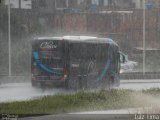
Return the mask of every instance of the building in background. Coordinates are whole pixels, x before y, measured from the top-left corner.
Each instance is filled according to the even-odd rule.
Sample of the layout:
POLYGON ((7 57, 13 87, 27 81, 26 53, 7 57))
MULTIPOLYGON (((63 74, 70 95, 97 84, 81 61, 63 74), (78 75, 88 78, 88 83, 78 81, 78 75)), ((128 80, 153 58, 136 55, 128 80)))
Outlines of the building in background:
MULTIPOLYGON (((20 8, 19 0, 10 0, 10 4, 11 8, 20 8)), ((5 0, 5 5, 8 5, 9 4, 9 0, 5 0)))
MULTIPOLYGON (((32 0, 10 0, 10 2, 11 8, 24 9, 32 9, 32 0)), ((9 0, 5 0, 5 5, 8 5, 9 4, 9 0)))
POLYGON ((32 9, 32 0, 20 0, 20 8, 23 9, 32 9))
MULTIPOLYGON (((159 8, 160 4, 160 0, 145 0, 145 5, 147 9, 155 8, 159 8)), ((144 5, 143 0, 132 0, 133 4, 134 2, 135 8, 136 9, 142 9, 143 7, 143 3, 144 5)))
MULTIPOLYGON (((59 11, 67 13, 67 12, 71 12, 75 13, 80 12, 94 12, 106 10, 119 10, 138 9, 142 9, 143 7, 143 0, 10 0, 11 8, 22 9, 32 9, 32 12, 39 12, 43 14, 44 13, 52 13, 59 12, 59 11)), ((159 8, 160 4, 160 0, 145 0, 145 2, 146 8, 150 9, 151 8, 159 8)), ((7 5, 9 0, 5 0, 5 5, 7 5)))

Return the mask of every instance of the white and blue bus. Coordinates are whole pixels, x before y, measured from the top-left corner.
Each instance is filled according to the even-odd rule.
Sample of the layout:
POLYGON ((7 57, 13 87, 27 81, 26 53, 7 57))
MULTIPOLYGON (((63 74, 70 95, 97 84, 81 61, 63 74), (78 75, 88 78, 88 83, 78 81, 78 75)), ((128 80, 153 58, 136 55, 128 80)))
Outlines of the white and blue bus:
POLYGON ((41 87, 52 86, 65 88, 72 89, 78 89, 103 87, 120 86, 120 61, 125 61, 125 58, 122 54, 122 60, 120 60, 121 56, 118 45, 112 40, 108 38, 101 38, 85 36, 66 36, 62 37, 43 37, 37 38, 33 40, 32 45, 31 75, 32 86, 37 86, 41 87))

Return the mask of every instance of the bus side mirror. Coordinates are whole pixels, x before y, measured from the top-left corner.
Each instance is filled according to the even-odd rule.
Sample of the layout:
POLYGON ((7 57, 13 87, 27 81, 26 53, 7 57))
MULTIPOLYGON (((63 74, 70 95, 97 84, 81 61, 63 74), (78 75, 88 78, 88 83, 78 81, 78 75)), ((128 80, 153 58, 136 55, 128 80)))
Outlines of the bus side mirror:
POLYGON ((120 62, 123 63, 127 62, 128 60, 128 56, 123 53, 120 52, 119 54, 120 56, 120 62))

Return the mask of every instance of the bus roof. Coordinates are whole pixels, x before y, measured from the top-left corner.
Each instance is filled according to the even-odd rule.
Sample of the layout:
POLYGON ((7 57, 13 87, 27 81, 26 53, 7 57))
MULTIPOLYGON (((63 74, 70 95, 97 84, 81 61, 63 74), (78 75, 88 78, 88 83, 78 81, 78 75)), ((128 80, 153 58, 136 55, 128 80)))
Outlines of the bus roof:
POLYGON ((65 36, 61 37, 39 37, 34 39, 37 40, 66 40, 72 43, 77 42, 93 43, 106 43, 113 44, 117 46, 118 46, 117 43, 112 40, 113 39, 107 38, 99 38, 91 36, 65 36))

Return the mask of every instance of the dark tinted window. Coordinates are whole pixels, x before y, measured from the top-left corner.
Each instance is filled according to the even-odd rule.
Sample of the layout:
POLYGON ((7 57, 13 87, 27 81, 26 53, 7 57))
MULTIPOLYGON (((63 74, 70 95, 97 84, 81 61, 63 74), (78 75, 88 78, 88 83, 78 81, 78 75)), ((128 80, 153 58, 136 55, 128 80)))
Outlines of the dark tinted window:
POLYGON ((97 45, 95 44, 91 44, 93 43, 89 44, 91 43, 73 43, 72 45, 71 43, 70 52, 71 52, 71 56, 72 58, 81 59, 87 59, 85 60, 94 59, 96 55, 96 53, 97 45))
POLYGON ((63 43, 62 41, 52 40, 35 40, 32 45, 32 49, 33 53, 35 51, 39 53, 41 59, 62 59, 64 51, 63 43))

